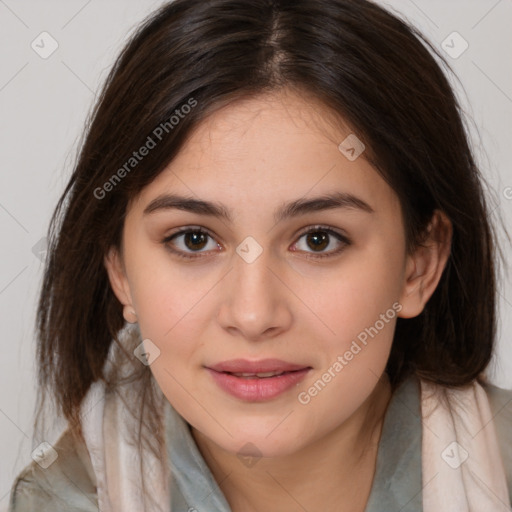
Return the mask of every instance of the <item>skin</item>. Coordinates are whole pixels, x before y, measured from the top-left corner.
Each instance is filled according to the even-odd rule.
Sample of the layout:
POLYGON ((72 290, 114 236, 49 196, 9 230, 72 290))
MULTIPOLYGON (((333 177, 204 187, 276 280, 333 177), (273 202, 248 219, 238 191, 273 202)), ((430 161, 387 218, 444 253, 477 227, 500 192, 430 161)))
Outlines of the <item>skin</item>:
POLYGON ((226 105, 200 124, 175 159, 127 208, 121 253, 113 247, 104 260, 113 290, 124 307, 127 321, 138 321, 143 338, 149 338, 162 351, 150 368, 166 398, 190 425, 195 441, 234 511, 296 510, 363 511, 370 493, 382 423, 392 393, 384 371, 392 343, 396 316, 316 395, 306 405, 298 402, 298 393, 308 390, 349 347, 358 334, 374 324, 395 302, 402 306, 397 316, 408 318, 418 315, 436 288, 450 251, 451 225, 442 213, 435 212, 427 242, 413 254, 406 254, 403 221, 398 197, 363 156, 350 162, 337 148, 351 131, 335 123, 323 104, 287 89, 226 105), (217 386, 205 366, 236 358, 251 359, 275 358, 312 367, 304 381, 276 398, 254 404, 230 396, 217 386), (285 202, 319 196, 334 191, 349 192, 372 206, 373 214, 356 208, 329 209, 275 222, 272 213, 285 202), (222 203, 233 212, 233 222, 182 210, 162 209, 144 215, 144 209, 159 195, 171 192, 222 203), (173 255, 161 240, 182 228, 207 229, 214 236, 198 246, 181 236, 166 244, 191 255, 202 253, 202 257, 189 260, 173 255), (330 226, 351 240, 347 246, 330 234, 328 246, 318 249, 301 231, 319 224, 330 226), (264 251, 250 264, 235 251, 248 235, 254 238, 264 251), (248 442, 256 448, 252 465, 237 455, 248 442), (333 256, 313 260, 318 252, 333 256))

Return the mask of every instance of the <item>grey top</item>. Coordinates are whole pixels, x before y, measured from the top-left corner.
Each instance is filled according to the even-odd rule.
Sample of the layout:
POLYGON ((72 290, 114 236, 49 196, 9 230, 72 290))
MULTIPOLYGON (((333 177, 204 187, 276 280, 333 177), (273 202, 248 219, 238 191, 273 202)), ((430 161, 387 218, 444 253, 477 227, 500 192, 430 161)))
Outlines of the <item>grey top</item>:
MULTIPOLYGON (((386 412, 378 452, 375 476, 365 512, 399 511, 404 512, 422 512, 421 442, 422 432, 419 383, 416 377, 408 377, 393 394, 386 412)), ((94 474, 86 446, 66 430, 55 445, 60 457, 44 471, 35 461, 27 466, 17 477, 11 489, 9 512, 27 512, 35 510, 42 512, 99 511, 94 474)), ((198 449, 187 424, 170 405, 166 409, 166 428, 168 444, 168 456, 173 477, 171 487, 171 512, 230 512, 230 507, 198 449)), ((507 477, 509 493, 512 497, 512 392, 488 385, 486 389, 490 402, 507 477)))

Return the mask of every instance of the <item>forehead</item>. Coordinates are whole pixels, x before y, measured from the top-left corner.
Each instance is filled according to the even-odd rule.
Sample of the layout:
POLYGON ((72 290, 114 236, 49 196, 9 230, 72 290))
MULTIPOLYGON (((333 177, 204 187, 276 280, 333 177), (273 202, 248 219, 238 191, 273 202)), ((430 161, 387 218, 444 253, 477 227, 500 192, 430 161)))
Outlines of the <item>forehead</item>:
POLYGON ((343 121, 317 99, 304 93, 300 94, 288 89, 282 90, 236 101, 215 111, 200 123, 192 133, 181 156, 185 157, 191 152, 198 159, 204 156, 211 160, 216 159, 222 162, 224 156, 229 164, 236 158, 242 159, 250 157, 264 159, 268 161, 270 157, 278 159, 280 154, 290 159, 290 152, 299 155, 305 148, 298 147, 297 143, 306 141, 318 152, 321 148, 339 144, 338 140, 344 133, 349 134, 350 130, 343 121))
POLYGON ((285 90, 234 102, 215 111, 196 126, 177 155, 164 171, 142 191, 137 200, 138 208, 142 209, 157 196, 166 192, 171 192, 211 199, 233 206, 235 210, 244 207, 282 203, 284 199, 295 199, 311 195, 317 196, 335 191, 351 193, 374 204, 376 211, 396 202, 395 193, 362 155, 354 161, 349 160, 338 148, 339 144, 352 134, 349 127, 318 100, 285 90))

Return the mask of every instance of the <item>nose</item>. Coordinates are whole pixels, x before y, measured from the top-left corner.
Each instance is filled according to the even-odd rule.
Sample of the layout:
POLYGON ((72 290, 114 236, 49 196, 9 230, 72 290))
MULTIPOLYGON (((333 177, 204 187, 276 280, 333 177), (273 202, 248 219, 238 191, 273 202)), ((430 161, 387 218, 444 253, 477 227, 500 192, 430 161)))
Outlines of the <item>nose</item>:
POLYGON ((233 268, 226 276, 227 281, 223 287, 222 302, 218 315, 218 320, 221 326, 232 335, 251 341, 260 341, 274 337, 290 328, 292 320, 291 301, 294 295, 286 285, 286 279, 283 274, 284 262, 279 265, 273 264, 265 249, 255 261, 249 262, 237 255, 234 256, 233 268))

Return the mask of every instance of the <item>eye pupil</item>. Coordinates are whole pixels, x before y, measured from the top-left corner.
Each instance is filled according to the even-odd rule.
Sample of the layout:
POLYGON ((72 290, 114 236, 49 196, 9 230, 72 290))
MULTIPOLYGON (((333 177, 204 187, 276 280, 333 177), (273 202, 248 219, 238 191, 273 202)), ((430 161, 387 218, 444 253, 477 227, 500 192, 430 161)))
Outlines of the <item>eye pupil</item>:
POLYGON ((207 234, 200 232, 194 231, 196 232, 189 232, 184 235, 184 240, 187 248, 192 249, 202 249, 206 245, 207 241, 207 234), (189 244, 191 241, 192 245, 189 244))
POLYGON ((318 249, 323 250, 328 244, 328 233, 317 231, 319 232, 313 232, 308 234, 307 238, 307 242, 311 249, 318 249), (313 240, 313 247, 308 243, 313 240))

